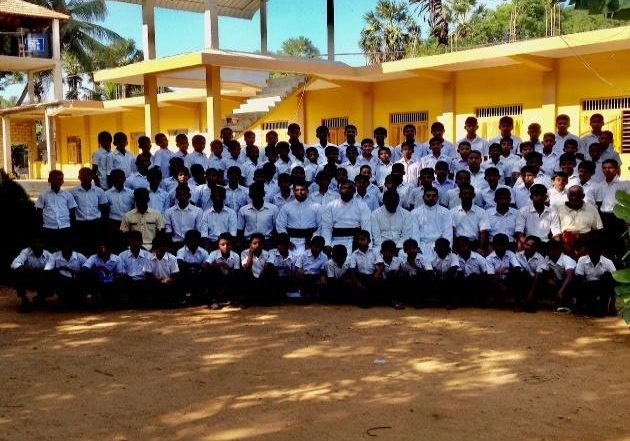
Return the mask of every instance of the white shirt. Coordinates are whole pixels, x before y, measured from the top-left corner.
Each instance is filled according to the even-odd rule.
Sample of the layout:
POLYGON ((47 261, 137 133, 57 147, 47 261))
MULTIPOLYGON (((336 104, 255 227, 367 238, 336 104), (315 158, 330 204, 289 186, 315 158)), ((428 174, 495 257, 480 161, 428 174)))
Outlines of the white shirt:
MULTIPOLYGON (((523 140, 519 137, 512 134, 510 137, 512 139, 513 143, 513 152, 519 152, 520 150, 519 148, 522 141, 523 140)), ((495 136, 495 137, 488 140, 488 145, 490 145, 494 143, 500 144, 501 143, 501 139, 503 139, 503 136, 499 134, 499 135, 495 136)))
POLYGON ((139 251, 138 256, 134 256, 131 250, 128 249, 119 254, 118 273, 127 275, 133 280, 145 280, 145 267, 153 255, 142 247, 139 251))
POLYGON ((226 197, 224 205, 234 210, 237 214, 241 207, 242 207, 248 204, 249 198, 248 193, 248 189, 245 187, 240 185, 235 189, 230 188, 229 186, 225 186, 226 192, 226 197))
POLYGON ((548 256, 546 258, 546 263, 549 270, 553 272, 554 278, 559 281, 563 281, 566 276, 566 272, 569 270, 575 270, 576 266, 576 262, 570 257, 562 253, 556 262, 548 256))
POLYGON ((399 206, 394 213, 389 212, 385 206, 383 206, 374 211, 371 215, 370 223, 371 221, 372 246, 378 249, 384 240, 393 240, 397 248, 402 248, 404 241, 412 237, 413 233, 413 218, 411 213, 399 206))
POLYGON ((567 135, 563 136, 562 136, 557 133, 555 133, 555 138, 556 142, 554 146, 554 151, 560 155, 564 152, 564 145, 567 140, 572 139, 576 141, 579 149, 580 143, 580 138, 577 136, 571 133, 567 133, 567 135))
POLYGON ((77 205, 76 214, 76 221, 87 221, 101 218, 101 212, 99 206, 107 204, 108 202, 105 192, 102 188, 92 185, 90 189, 86 190, 80 185, 70 190, 70 191, 77 205))
POLYGON ((274 195, 271 199, 271 203, 277 207, 279 209, 284 205, 291 201, 295 200, 295 198, 292 192, 290 190, 288 197, 286 198, 282 196, 281 192, 278 193, 274 195))
POLYGON ((431 207, 423 205, 411 211, 411 215, 413 224, 413 237, 419 244, 423 254, 431 257, 434 253, 433 249, 435 241, 439 238, 444 238, 448 240, 451 245, 453 242, 453 220, 452 213, 446 208, 437 204, 431 207))
POLYGON ((357 193, 355 193, 354 198, 366 204, 370 210, 370 212, 372 212, 379 208, 379 200, 371 193, 366 191, 366 192, 365 196, 362 196, 357 193))
POLYGON ((97 175, 100 182, 100 187, 104 189, 108 189, 107 177, 110 173, 112 169, 111 152, 106 150, 99 146, 92 156, 92 163, 97 166, 97 175))
POLYGON ((177 259, 189 264, 201 265, 206 261, 209 254, 204 248, 198 247, 194 253, 187 247, 189 246, 184 246, 177 251, 176 257, 177 259))
POLYGON ((326 206, 331 202, 335 200, 340 198, 339 193, 335 192, 329 188, 326 193, 322 194, 318 191, 313 191, 315 192, 309 190, 309 200, 318 205, 322 210, 326 206))
POLYGON ((431 263, 431 265, 437 277, 444 277, 451 268, 459 268, 459 260, 458 256, 454 253, 451 252, 441 259, 436 253, 431 263))
POLYGON ((349 256, 350 264, 349 262, 350 268, 355 269, 361 274, 368 275, 374 274, 377 265, 383 263, 382 257, 376 249, 372 248, 368 248, 365 252, 357 249, 349 256))
POLYGON ((589 255, 586 255, 579 258, 575 270, 575 274, 579 276, 585 276, 587 281, 595 281, 600 280, 605 273, 611 273, 617 270, 613 262, 609 259, 602 255, 598 263, 594 265, 589 255))
POLYGON ((203 238, 207 238, 211 241, 217 241, 220 234, 228 232, 233 236, 236 236, 237 232, 237 214, 231 208, 224 206, 222 210, 217 212, 212 205, 210 208, 203 212, 199 229, 203 238))
POLYGON ((404 157, 399 160, 395 162, 398 163, 403 164, 405 173, 403 176, 403 182, 410 184, 414 186, 417 185, 420 168, 420 163, 416 161, 412 158, 413 159, 406 160, 404 157))
POLYGON ((107 261, 105 261, 100 257, 96 254, 92 255, 87 259, 83 265, 83 268, 92 269, 98 270, 102 277, 107 279, 107 281, 113 281, 113 277, 118 271, 120 263, 120 259, 118 255, 111 253, 107 261))
MULTIPOLYGON (((266 265, 269 260, 269 254, 267 250, 262 250, 260 256, 253 255, 251 269, 252 273, 255 278, 259 278, 265 268, 266 265)), ((246 249, 241 252, 241 263, 243 267, 246 264, 250 251, 249 249, 246 249)))
POLYGON ((539 215, 532 203, 520 209, 517 218, 515 231, 523 234, 526 236, 532 235, 540 238, 542 242, 549 242, 549 233, 552 231, 559 231, 560 225, 558 216, 556 210, 553 210, 545 206, 542 213, 539 215))
POLYGON ((212 190, 207 184, 203 184, 196 187, 192 193, 190 202, 204 211, 212 206, 211 194, 212 190))
POLYGON ((133 172, 130 176, 126 178, 124 185, 129 189, 134 190, 138 188, 144 188, 149 189, 150 187, 147 177, 143 175, 138 172, 133 172))
POLYGON ((526 257, 524 251, 521 251, 516 254, 516 257, 520 265, 530 276, 534 277, 537 273, 541 273, 548 270, 545 258, 540 253, 536 252, 529 258, 526 257))
POLYGON ((111 153, 111 170, 120 169, 125 173, 125 178, 129 177, 132 173, 136 171, 136 159, 132 153, 126 150, 124 154, 119 151, 118 149, 114 148, 111 153))
MULTIPOLYGON (((602 193, 603 185, 595 181, 591 178, 590 180, 584 183, 579 183, 583 190, 585 195, 585 201, 595 205, 599 202, 602 202, 603 197, 602 193)), ((630 185, 628 187, 630 190, 630 185)))
POLYGON ((438 161, 443 161, 447 163, 450 167, 452 161, 451 157, 447 155, 442 152, 439 157, 436 157, 432 154, 431 154, 420 159, 420 169, 429 168, 435 169, 435 166, 438 161))
POLYGON ((262 233, 268 239, 275 227, 276 219, 278 212, 278 208, 274 205, 270 203, 264 202, 260 210, 256 209, 252 204, 248 204, 240 209, 237 216, 237 224, 238 230, 244 230, 245 237, 248 237, 255 232, 262 233))
POLYGON ((40 195, 35 203, 35 207, 42 210, 43 222, 43 227, 49 229, 57 229, 68 228, 71 226, 70 221, 70 210, 77 207, 74 197, 68 192, 61 189, 57 192, 48 189, 40 195))
POLYGON ((350 262, 347 257, 342 266, 339 266, 332 258, 327 261, 325 269, 328 278, 340 279, 344 275, 345 275, 350 268, 350 262))
MULTIPOLYGON (((431 260, 422 254, 417 254, 414 262, 417 267, 426 271, 432 271, 431 260)), ((410 277, 415 277, 417 274, 417 269, 408 262, 408 257, 401 261, 400 268, 401 272, 406 275, 410 277)))
POLYGON ((465 236, 472 240, 479 240, 480 231, 489 230, 489 224, 486 212, 482 209, 473 204, 468 212, 464 210, 462 206, 457 207, 452 209, 451 212, 456 236, 465 236))
POLYGON ((324 270, 327 263, 327 259, 326 255, 322 251, 317 257, 313 256, 311 249, 305 251, 305 252, 298 256, 295 263, 295 267, 304 271, 305 274, 310 275, 316 275, 321 274, 324 270))
POLYGON ((50 271, 57 271, 61 275, 65 277, 74 278, 78 276, 83 265, 87 259, 83 254, 73 251, 68 259, 64 258, 62 251, 58 251, 51 255, 46 264, 43 270, 50 271))
POLYGON ((227 256, 228 257, 223 256, 222 252, 218 249, 209 253, 206 259, 206 263, 210 264, 221 263, 225 263, 232 269, 240 269, 240 259, 237 253, 233 251, 230 251, 227 256))
POLYGON ((184 209, 180 208, 178 204, 166 210, 164 215, 165 225, 165 231, 168 233, 173 233, 173 242, 182 242, 187 231, 195 229, 199 230, 201 225, 202 211, 201 209, 189 203, 184 209))
POLYGON ((157 166, 160 168, 163 177, 167 177, 169 174, 169 165, 170 159, 174 158, 174 153, 167 148, 160 148, 151 156, 151 166, 157 166))
MULTIPOLYGON (((430 151, 426 145, 418 143, 417 141, 414 141, 414 150, 412 156, 413 159, 417 162, 419 162, 421 158, 430 154, 430 151)), ((402 143, 395 147, 402 152, 402 143)))
POLYGON ((505 279, 508 275, 509 270, 517 267, 521 267, 521 265, 516 257, 515 253, 507 249, 503 257, 499 257, 494 251, 486 257, 487 273, 491 275, 498 275, 501 279, 505 279))
POLYGON ((120 221, 124 215, 134 207, 134 198, 133 191, 125 187, 119 192, 114 186, 105 192, 109 207, 109 219, 120 221))
POLYGON ((470 138, 465 137, 457 141, 457 145, 465 141, 471 144, 471 150, 477 150, 481 152, 484 157, 487 157, 489 152, 488 151, 489 145, 488 141, 483 138, 477 136, 472 140, 468 139, 470 138))
POLYGON ((514 185, 513 190, 513 202, 516 206, 518 210, 531 204, 530 191, 531 187, 526 187, 522 182, 514 185))
POLYGON ((153 209, 163 214, 169 207, 169 194, 164 190, 158 187, 157 191, 155 193, 149 189, 149 208, 153 209))
POLYGON ((184 159, 184 166, 190 170, 193 164, 197 164, 201 165, 205 171, 208 167, 207 168, 208 163, 208 159, 206 155, 201 152, 193 151, 187 155, 184 159))
POLYGON ((23 249, 13 261, 11 265, 11 269, 17 269, 23 266, 29 269, 34 269, 43 270, 46 266, 51 258, 51 253, 44 249, 42 253, 39 257, 35 255, 30 247, 27 248, 23 249))
POLYGON ((510 189, 510 193, 511 197, 512 190, 507 186, 500 184, 499 183, 495 189, 491 189, 489 185, 486 180, 486 183, 480 186, 476 191, 474 202, 476 205, 482 207, 480 208, 488 209, 492 208, 496 206, 495 197, 496 190, 500 188, 506 188, 510 189))
POLYGON ((551 187, 548 191, 548 198, 550 207, 557 208, 557 206, 564 205, 564 203, 568 201, 567 188, 561 191, 557 190, 555 187, 551 187))
POLYGON ((460 255, 458 256, 459 266, 465 277, 467 277, 473 274, 487 274, 487 264, 485 259, 479 254, 476 252, 472 251, 467 261, 460 255))
POLYGON ((382 188, 385 182, 385 178, 390 174, 393 166, 393 161, 386 164, 379 160, 376 167, 375 177, 377 186, 382 188))
POLYGON ((601 211, 607 213, 612 213, 615 205, 616 205, 616 200, 615 193, 618 191, 625 191, 626 193, 630 193, 630 181, 622 180, 617 175, 611 182, 603 181, 600 188, 602 204, 601 207, 601 211))
MULTIPOLYGON (((279 233, 288 233, 288 229, 315 229, 314 235, 319 234, 319 230, 321 223, 321 209, 319 205, 308 199, 302 202, 294 200, 282 206, 279 210, 276 220, 276 231, 279 233)), ((291 240, 294 244, 298 253, 304 251, 305 242, 305 238, 298 238, 292 237, 291 240)))
POLYGON ((276 269, 279 277, 288 277, 292 275, 294 271, 295 265, 297 258, 296 254, 292 250, 288 250, 288 253, 286 257, 281 255, 277 248, 269 251, 269 263, 273 265, 276 269))
POLYGON ((489 237, 491 241, 496 234, 506 234, 511 242, 514 242, 515 238, 515 233, 516 223, 519 212, 515 209, 510 207, 505 214, 498 213, 496 207, 486 210, 489 226, 489 237))
POLYGON ((151 274, 159 280, 169 278, 173 275, 179 273, 179 269, 176 257, 166 251, 162 259, 158 259, 156 255, 152 254, 148 259, 144 267, 144 272, 151 274))
POLYGON ((324 238, 327 245, 342 244, 346 245, 352 242, 352 237, 343 237, 333 238, 333 228, 359 228, 363 230, 370 231, 370 217, 371 213, 367 205, 354 197, 348 202, 338 199, 331 202, 322 210, 321 225, 321 233, 324 238))
POLYGON ((546 175, 552 176, 556 170, 556 166, 559 159, 559 155, 553 150, 549 155, 542 153, 542 164, 541 168, 546 175))
MULTIPOLYGON (((441 155, 451 158, 455 158, 458 155, 456 147, 450 142, 444 139, 442 143, 441 155)), ((432 154, 429 141, 428 140, 422 144, 422 148, 428 151, 427 156, 432 154)))

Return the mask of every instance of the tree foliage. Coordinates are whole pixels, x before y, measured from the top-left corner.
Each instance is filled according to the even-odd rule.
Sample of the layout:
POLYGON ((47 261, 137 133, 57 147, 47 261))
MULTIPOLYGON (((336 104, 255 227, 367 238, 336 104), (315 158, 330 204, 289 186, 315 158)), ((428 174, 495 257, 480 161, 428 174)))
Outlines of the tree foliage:
POLYGON ((320 51, 309 38, 302 36, 294 38, 289 38, 282 43, 279 54, 293 57, 310 58, 318 58, 320 55, 320 51))

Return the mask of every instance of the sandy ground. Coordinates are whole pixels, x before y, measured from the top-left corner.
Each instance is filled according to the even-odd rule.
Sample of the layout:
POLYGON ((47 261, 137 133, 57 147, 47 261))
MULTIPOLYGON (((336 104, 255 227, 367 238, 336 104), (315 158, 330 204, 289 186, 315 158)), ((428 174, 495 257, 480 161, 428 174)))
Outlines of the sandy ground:
POLYGON ((448 312, 441 309, 403 310, 321 306, 212 311, 202 308, 162 311, 121 311, 92 315, 88 313, 35 312, 29 315, 17 315, 15 297, 7 290, 0 290, 0 440, 109 440, 372 440, 630 440, 630 332, 619 318, 592 319, 542 312, 532 315, 507 311, 464 309, 448 312))

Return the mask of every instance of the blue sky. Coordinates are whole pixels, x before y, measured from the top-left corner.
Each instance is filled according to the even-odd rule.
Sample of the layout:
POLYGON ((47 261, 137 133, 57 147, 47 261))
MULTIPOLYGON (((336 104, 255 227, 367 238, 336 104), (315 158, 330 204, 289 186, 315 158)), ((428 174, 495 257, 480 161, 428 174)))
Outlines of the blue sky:
MULTIPOLYGON (((268 48, 272 51, 279 50, 282 42, 288 38, 302 36, 310 38, 321 53, 327 52, 326 37, 326 0, 268 0, 268 48)), ((156 23, 156 49, 158 57, 194 51, 203 49, 203 14, 165 9, 157 9, 155 17, 156 23)), ((335 41, 337 54, 355 54, 360 53, 358 42, 363 23, 363 14, 374 8, 378 0, 335 0, 335 41)), ((259 17, 258 13, 250 20, 219 17, 220 48, 252 52, 260 48, 259 17)), ((138 48, 142 48, 141 31, 142 22, 141 6, 107 0, 108 15, 102 24, 126 38, 135 39, 138 48)), ((338 55, 337 60, 353 65, 362 65, 366 62, 362 55, 338 55)), ((23 87, 18 85, 9 88, 0 94, 6 96, 19 95, 23 87)), ((485 0, 485 4, 496 4, 499 0, 485 0)))

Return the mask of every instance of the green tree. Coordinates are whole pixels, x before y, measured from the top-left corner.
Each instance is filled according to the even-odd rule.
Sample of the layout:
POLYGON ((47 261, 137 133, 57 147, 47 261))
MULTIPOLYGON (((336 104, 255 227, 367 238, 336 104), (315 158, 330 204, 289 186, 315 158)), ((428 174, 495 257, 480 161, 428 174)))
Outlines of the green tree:
POLYGON ((279 54, 293 57, 312 58, 318 58, 320 55, 320 51, 309 38, 302 36, 294 38, 289 38, 282 43, 279 54))
POLYGON ((5 97, 0 96, 0 108, 8 108, 13 107, 16 105, 18 97, 15 96, 5 97))
POLYGON ((404 58, 407 51, 418 43, 420 36, 420 27, 410 14, 408 3, 403 1, 387 0, 379 0, 374 11, 367 12, 363 17, 365 24, 358 44, 367 58, 368 64, 380 63, 404 58))
POLYGON ((447 14, 441 0, 409 0, 411 5, 417 5, 421 13, 427 17, 426 21, 428 22, 431 34, 439 44, 445 45, 448 43, 449 31, 449 26, 447 14))

